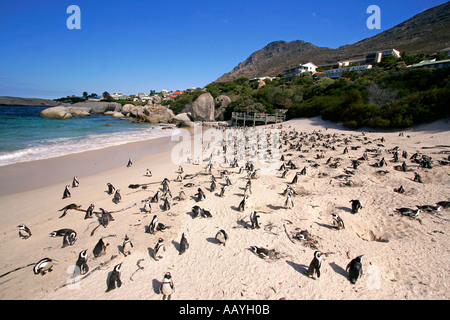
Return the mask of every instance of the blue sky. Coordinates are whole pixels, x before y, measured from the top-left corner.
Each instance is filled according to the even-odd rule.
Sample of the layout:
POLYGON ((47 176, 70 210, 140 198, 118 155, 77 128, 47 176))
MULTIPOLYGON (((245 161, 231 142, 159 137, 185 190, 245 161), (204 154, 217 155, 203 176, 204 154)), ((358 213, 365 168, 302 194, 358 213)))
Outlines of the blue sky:
POLYGON ((406 1, 364 0, 340 1, 322 0, 312 1, 290 0, 251 0, 165 1, 143 0, 137 1, 67 0, 0 0, 0 95, 26 97, 57 98, 69 95, 81 95, 84 90, 89 93, 118 92, 133 94, 155 90, 182 90, 193 87, 203 87, 232 69, 251 54, 273 41, 282 40, 288 41, 303 40, 319 46, 335 48, 356 42, 384 31, 425 10, 446 2, 437 0, 412 0, 406 1), (381 10, 381 29, 367 29, 366 22, 369 16, 366 12, 368 5, 378 5, 381 10), (65 24, 70 15, 66 11, 70 5, 78 5, 81 11, 81 30, 69 30, 65 24))

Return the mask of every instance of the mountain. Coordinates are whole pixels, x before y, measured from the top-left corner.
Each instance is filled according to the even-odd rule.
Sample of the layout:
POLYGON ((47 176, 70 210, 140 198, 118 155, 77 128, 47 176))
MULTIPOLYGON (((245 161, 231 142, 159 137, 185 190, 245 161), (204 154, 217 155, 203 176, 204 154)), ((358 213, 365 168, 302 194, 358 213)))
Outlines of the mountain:
POLYGON ((253 53, 231 71, 218 78, 215 82, 231 81, 240 77, 248 77, 275 76, 283 71, 287 67, 301 63, 312 62, 317 65, 332 63, 353 58, 368 52, 395 48, 401 52, 414 53, 433 53, 450 46, 450 2, 431 8, 381 33, 353 44, 342 46, 336 49, 324 47, 318 47, 313 44, 299 40, 290 42, 282 41, 276 41, 253 53))

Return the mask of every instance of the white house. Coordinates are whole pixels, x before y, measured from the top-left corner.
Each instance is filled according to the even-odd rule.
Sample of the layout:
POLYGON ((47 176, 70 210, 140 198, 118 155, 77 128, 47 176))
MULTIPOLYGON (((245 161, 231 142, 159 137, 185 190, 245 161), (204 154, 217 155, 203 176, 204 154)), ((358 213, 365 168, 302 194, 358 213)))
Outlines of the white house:
POLYGON ((284 77, 287 80, 293 77, 299 76, 303 74, 305 72, 310 72, 311 74, 315 74, 316 72, 317 66, 311 62, 309 62, 304 64, 300 64, 297 66, 288 68, 283 71, 284 77))
POLYGON ((370 65, 358 65, 349 67, 339 68, 332 69, 324 71, 323 76, 331 78, 338 78, 342 76, 344 72, 349 71, 353 71, 360 72, 364 70, 371 69, 372 67, 372 65, 368 64, 370 65))

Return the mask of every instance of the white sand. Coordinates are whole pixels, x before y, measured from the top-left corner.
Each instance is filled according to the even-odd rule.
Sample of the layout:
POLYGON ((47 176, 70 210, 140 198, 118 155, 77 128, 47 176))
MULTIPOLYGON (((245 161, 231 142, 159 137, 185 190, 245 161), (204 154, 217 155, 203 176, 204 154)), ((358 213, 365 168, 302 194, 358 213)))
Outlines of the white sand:
MULTIPOLYGON (((323 147, 324 138, 313 147, 311 142, 303 144, 302 151, 280 149, 298 166, 283 179, 280 171, 252 181, 252 192, 244 213, 236 210, 244 192, 246 173, 237 174, 238 169, 225 164, 212 170, 217 178, 219 170, 228 169, 232 183, 224 198, 217 196, 225 179, 218 179, 218 190, 210 193, 210 176, 202 174, 191 180, 176 182, 178 164, 172 163, 169 151, 143 156, 128 169, 125 163, 119 167, 105 170, 97 163, 99 173, 80 177, 80 187, 71 189, 72 197, 62 200, 63 189, 77 173, 73 172, 63 181, 40 188, 0 196, 0 221, 2 237, 0 243, 0 275, 46 257, 56 260, 53 271, 42 276, 33 274, 32 266, 11 273, 0 278, 0 299, 161 299, 158 289, 165 272, 171 272, 176 289, 171 299, 195 300, 306 299, 450 299, 449 280, 449 210, 444 210, 435 215, 421 212, 416 220, 393 213, 395 209, 450 200, 450 167, 437 163, 449 156, 438 152, 450 150, 450 126, 447 120, 402 131, 388 132, 351 131, 337 125, 315 118, 290 120, 282 124, 285 132, 295 129, 300 132, 336 135, 335 150, 323 147), (142 200, 155 194, 164 178, 171 179, 170 188, 174 198, 182 188, 188 197, 183 201, 173 200, 171 210, 162 211, 162 202, 152 204, 152 214, 141 213, 142 200), (85 209, 93 202, 97 213, 100 207, 112 212, 138 204, 127 210, 112 214, 114 219, 107 228, 99 227, 91 237, 91 230, 97 225, 96 218, 84 220, 84 212, 69 210, 62 219, 58 210, 71 203, 76 203, 85 209), (304 275, 316 251, 291 237, 299 230, 307 230, 316 241, 317 248, 325 254, 319 279, 311 279, 304 275), (90 274, 82 280, 80 275, 70 286, 71 269, 83 249, 88 249, 90 274), (307 172, 293 187, 296 192, 293 209, 284 209, 285 196, 280 195, 292 179, 306 164, 307 172), (354 285, 350 283, 345 270, 348 263, 358 255, 363 255, 363 277, 354 285), (392 154, 386 151, 396 146, 408 152, 407 163, 413 172, 396 172, 393 161, 392 154), (48 233, 63 228, 77 230, 77 242, 72 246, 61 248, 62 238, 51 238, 48 233), (122 263, 122 286, 105 294, 108 275, 117 263, 122 263), (250 251, 250 246, 262 246, 280 251, 279 258, 273 261, 262 260, 250 251), (433 157, 433 169, 420 168, 408 158, 417 151, 433 157), (171 229, 153 234, 144 233, 154 214, 171 229), (373 157, 374 153, 355 170, 351 166, 351 160, 361 157, 366 148, 382 150, 381 156, 373 157), (99 238, 113 235, 104 240, 109 243, 105 256, 94 259, 92 251, 99 238), (122 191, 122 201, 116 205, 105 191, 107 181, 122 191), (159 237, 164 238, 166 250, 158 262, 153 259, 153 249, 159 237), (213 218, 192 218, 191 208, 195 205, 210 210, 213 218), (119 250, 126 233, 134 245, 131 255, 125 257, 119 250), (253 210, 260 210, 261 229, 251 230, 249 216, 253 210), (219 245, 214 238, 218 229, 225 229, 230 237, 226 246, 219 245), (27 240, 19 238, 17 225, 25 223, 34 234, 27 240), (337 230, 332 227, 332 212, 338 213, 345 222, 346 229, 337 230), (178 250, 182 232, 186 234, 190 248, 180 256, 178 250), (342 186, 344 170, 354 171, 353 186, 342 186), (360 199, 364 207, 356 214, 350 213, 351 199, 360 199), (198 203, 192 198, 199 186, 206 192, 206 199, 198 203), (332 168, 325 163, 329 157, 340 158, 341 167, 332 168), (150 183, 147 190, 130 190, 127 185, 150 183), (387 167, 373 167, 383 156, 388 162, 387 167), (419 172, 423 180, 422 184, 412 181, 415 172, 419 172), (393 192, 401 185, 406 189, 405 195, 393 192), (347 154, 343 154, 345 138, 349 138, 347 154), (144 177, 147 168, 152 169, 153 177, 144 177), (183 187, 188 182, 196 183, 194 187, 183 187), (386 175, 377 174, 378 170, 388 170, 386 175), (143 269, 136 272, 138 260, 143 269), (357 150, 352 150, 351 146, 362 146, 357 150), (316 159, 317 154, 323 154, 323 158, 316 159)), ((183 166, 184 174, 202 172, 207 164, 183 166)), ((127 160, 125 150, 124 145, 115 150, 127 160)), ((36 161, 35 170, 47 167, 36 161)), ((257 162, 256 169, 268 165, 257 162)))

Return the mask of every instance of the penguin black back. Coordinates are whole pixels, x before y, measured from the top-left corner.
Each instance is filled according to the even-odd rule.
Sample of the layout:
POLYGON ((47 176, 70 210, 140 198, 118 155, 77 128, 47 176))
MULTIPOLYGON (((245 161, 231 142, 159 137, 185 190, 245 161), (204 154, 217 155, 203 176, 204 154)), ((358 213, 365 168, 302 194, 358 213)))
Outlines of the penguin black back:
POLYGON ((363 273, 362 264, 362 255, 360 255, 352 260, 347 266, 346 269, 348 272, 349 279, 352 284, 355 284, 357 280, 361 277, 363 273))

